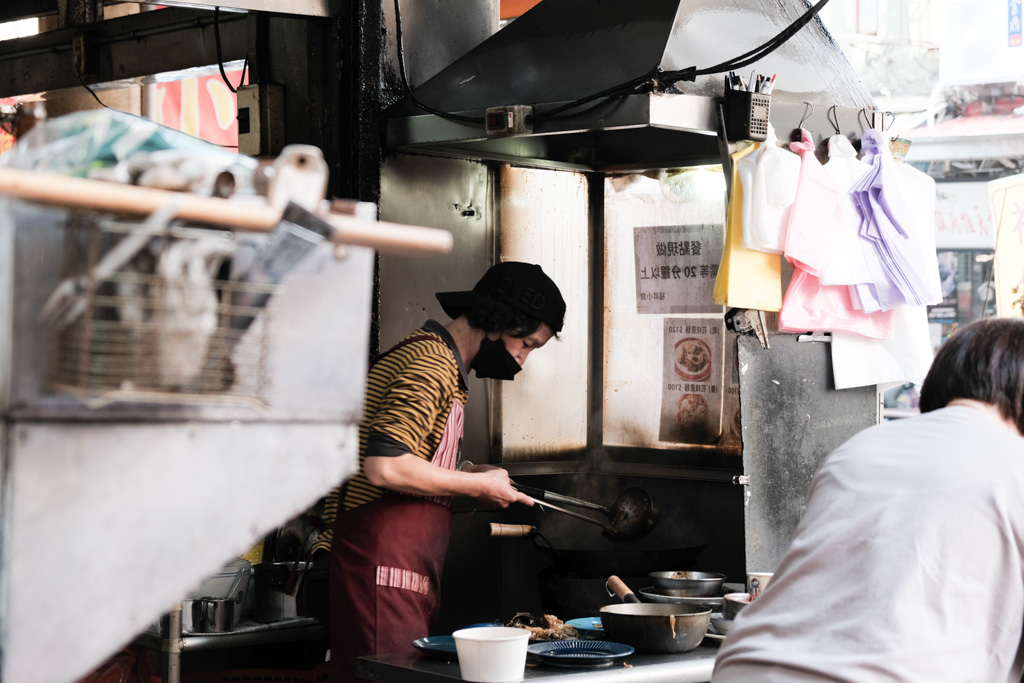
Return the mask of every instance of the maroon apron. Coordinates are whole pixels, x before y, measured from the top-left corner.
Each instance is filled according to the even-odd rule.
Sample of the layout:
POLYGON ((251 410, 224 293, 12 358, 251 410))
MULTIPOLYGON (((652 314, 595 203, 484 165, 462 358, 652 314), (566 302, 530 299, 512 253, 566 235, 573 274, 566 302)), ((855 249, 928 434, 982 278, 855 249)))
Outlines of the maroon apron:
MULTIPOLYGON (((330 565, 331 650, 330 683, 347 683, 360 680, 355 673, 355 661, 360 656, 398 652, 414 653, 413 641, 428 635, 440 604, 440 580, 451 529, 451 498, 428 498, 389 492, 381 498, 337 515, 334 527, 330 565)), ((462 432, 463 406, 455 401, 440 446, 431 461, 433 465, 451 470, 455 469, 462 432)))

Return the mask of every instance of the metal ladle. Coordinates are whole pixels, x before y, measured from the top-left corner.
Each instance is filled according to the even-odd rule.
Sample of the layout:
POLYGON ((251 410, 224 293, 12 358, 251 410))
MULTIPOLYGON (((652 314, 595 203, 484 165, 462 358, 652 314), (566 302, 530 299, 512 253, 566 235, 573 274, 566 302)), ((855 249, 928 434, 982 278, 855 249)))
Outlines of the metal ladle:
POLYGON ((651 496, 645 489, 634 487, 625 489, 613 502, 611 506, 605 506, 537 488, 515 484, 516 489, 530 496, 533 501, 538 504, 601 527, 605 536, 613 540, 628 541, 640 538, 648 534, 657 524, 660 518, 660 510, 653 507, 651 496), (606 523, 588 516, 554 505, 551 501, 573 506, 596 510, 605 514, 610 521, 606 523))

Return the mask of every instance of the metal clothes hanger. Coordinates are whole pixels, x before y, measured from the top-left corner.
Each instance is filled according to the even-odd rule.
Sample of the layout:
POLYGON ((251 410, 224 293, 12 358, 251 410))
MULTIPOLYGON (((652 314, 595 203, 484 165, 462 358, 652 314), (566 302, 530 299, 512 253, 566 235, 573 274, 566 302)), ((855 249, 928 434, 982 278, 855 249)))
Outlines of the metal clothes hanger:
POLYGON ((872 128, 872 122, 868 117, 866 108, 861 108, 858 113, 858 125, 862 116, 866 125, 862 127, 862 131, 866 131, 872 128))
POLYGON ((813 105, 809 102, 805 102, 805 112, 798 125, 798 128, 802 129, 805 121, 810 117, 813 112, 813 105))
POLYGON ((837 109, 837 105, 833 104, 830 108, 827 113, 827 117, 829 122, 833 127, 836 135, 841 135, 841 130, 838 121, 837 109))

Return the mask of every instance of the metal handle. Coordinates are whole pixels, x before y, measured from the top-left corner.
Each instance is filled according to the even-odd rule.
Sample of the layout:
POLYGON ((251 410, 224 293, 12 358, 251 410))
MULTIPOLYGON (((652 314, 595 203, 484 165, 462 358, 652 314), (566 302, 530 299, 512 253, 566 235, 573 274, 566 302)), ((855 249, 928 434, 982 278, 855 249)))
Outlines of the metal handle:
POLYGON ((613 514, 613 510, 608 507, 545 490, 523 485, 514 484, 514 487, 521 492, 540 500, 553 501, 558 503, 591 509, 600 511, 610 515, 613 514))
POLYGON ((531 497, 531 499, 535 504, 555 510, 562 513, 598 526, 609 533, 614 533, 611 526, 603 522, 599 521, 587 516, 552 504, 548 502, 531 497))
POLYGON ((613 575, 608 578, 606 585, 606 590, 610 596, 618 596, 623 602, 630 603, 639 603, 640 601, 632 591, 619 577, 613 575))

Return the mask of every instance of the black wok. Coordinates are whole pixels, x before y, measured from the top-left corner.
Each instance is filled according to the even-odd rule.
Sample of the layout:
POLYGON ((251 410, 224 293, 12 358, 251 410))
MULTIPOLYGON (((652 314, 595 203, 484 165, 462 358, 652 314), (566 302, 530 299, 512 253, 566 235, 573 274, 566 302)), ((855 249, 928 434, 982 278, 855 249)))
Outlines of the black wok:
POLYGON ((491 536, 533 537, 535 545, 550 559, 556 569, 566 574, 585 579, 607 578, 611 574, 628 577, 639 577, 648 574, 652 569, 669 566, 684 569, 690 568, 704 549, 704 545, 673 548, 646 548, 584 549, 564 547, 561 543, 554 544, 537 531, 536 527, 529 525, 495 524, 491 523, 491 536))

